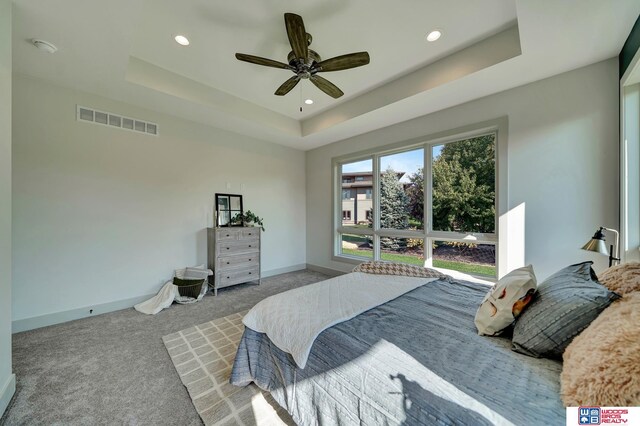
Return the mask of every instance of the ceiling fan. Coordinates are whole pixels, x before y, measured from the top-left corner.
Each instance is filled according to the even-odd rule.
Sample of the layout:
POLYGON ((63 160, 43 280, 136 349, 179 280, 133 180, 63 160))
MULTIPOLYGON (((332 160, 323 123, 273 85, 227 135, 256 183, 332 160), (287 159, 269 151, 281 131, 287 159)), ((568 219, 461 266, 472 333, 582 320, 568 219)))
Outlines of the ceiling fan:
POLYGON ((327 72, 344 70, 369 64, 370 60, 368 52, 360 52, 347 54, 328 59, 322 61, 319 54, 308 48, 312 41, 312 36, 305 29, 302 17, 292 13, 285 13, 284 17, 287 34, 292 50, 288 55, 288 63, 281 62, 266 58, 240 53, 235 55, 238 60, 265 66, 284 69, 292 71, 295 75, 287 80, 276 90, 275 95, 284 96, 294 88, 301 79, 308 79, 318 88, 333 98, 339 98, 344 94, 340 89, 328 80, 318 75, 319 72, 327 72))

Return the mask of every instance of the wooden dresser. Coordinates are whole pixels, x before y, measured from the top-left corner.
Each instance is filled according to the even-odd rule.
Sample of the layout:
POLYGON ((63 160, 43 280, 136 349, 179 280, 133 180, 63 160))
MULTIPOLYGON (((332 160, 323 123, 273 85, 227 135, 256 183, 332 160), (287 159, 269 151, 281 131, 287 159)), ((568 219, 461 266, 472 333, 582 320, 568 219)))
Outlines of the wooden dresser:
POLYGON ((261 282, 260 255, 261 231, 259 227, 220 227, 216 228, 208 228, 208 267, 214 271, 213 280, 214 292, 217 296, 217 289, 253 281, 261 282))

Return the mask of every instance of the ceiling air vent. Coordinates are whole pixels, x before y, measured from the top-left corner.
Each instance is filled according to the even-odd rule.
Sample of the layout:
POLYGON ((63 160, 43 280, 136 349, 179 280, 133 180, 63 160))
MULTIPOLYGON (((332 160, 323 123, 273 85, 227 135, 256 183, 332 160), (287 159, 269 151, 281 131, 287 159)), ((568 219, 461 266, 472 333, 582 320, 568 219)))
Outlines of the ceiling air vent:
POLYGON ((127 117, 107 112, 95 110, 95 109, 77 105, 77 120, 80 121, 89 122, 110 127, 114 127, 126 130, 158 136, 158 124, 127 117))

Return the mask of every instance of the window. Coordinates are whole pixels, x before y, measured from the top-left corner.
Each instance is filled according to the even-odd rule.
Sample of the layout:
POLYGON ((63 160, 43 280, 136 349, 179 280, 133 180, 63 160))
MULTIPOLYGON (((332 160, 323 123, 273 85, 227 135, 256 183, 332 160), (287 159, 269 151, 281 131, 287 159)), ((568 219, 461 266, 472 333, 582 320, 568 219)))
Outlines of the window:
POLYGON ((348 162, 335 161, 340 174, 338 182, 344 182, 344 175, 358 173, 355 179, 371 176, 371 188, 358 186, 356 194, 351 193, 349 198, 342 197, 342 221, 337 222, 335 255, 355 259, 367 258, 450 269, 474 275, 496 276, 496 258, 498 246, 497 230, 496 163, 496 130, 487 132, 443 139, 371 154, 348 162))
POLYGON ((364 176, 356 176, 355 179, 356 182, 364 181, 364 179, 365 181, 364 176))
POLYGON ((342 199, 345 200, 351 199, 353 198, 352 194, 352 190, 348 189, 343 189, 342 192, 342 199))

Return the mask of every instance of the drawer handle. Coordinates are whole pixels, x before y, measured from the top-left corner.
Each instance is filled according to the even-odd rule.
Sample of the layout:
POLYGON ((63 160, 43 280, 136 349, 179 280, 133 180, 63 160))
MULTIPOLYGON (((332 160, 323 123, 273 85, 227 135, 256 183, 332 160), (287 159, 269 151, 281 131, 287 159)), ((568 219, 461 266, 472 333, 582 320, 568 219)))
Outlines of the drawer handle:
POLYGON ((251 234, 253 233, 248 233, 249 236, 253 235, 251 234))
POLYGON ((253 273, 249 272, 249 276, 250 275, 253 273))
POLYGON ((231 248, 227 247, 225 248, 228 250, 231 248))
POLYGON ((250 245, 248 245, 248 247, 253 247, 250 245))
POLYGON ((229 260, 228 262, 227 260, 226 264, 230 264, 229 260))
POLYGON ((251 257, 250 259, 249 257, 248 261, 252 261, 251 257))

